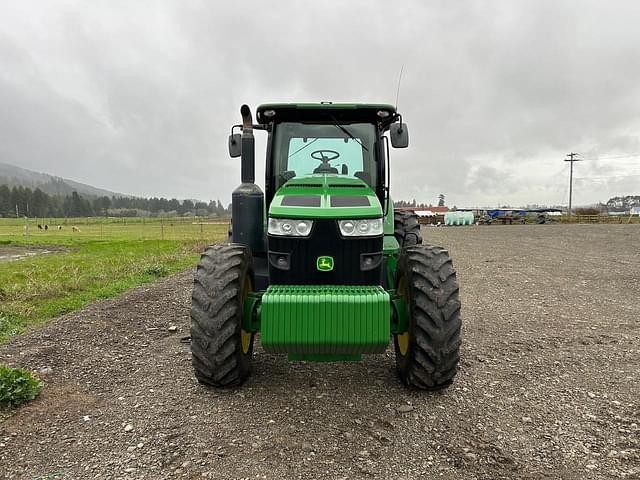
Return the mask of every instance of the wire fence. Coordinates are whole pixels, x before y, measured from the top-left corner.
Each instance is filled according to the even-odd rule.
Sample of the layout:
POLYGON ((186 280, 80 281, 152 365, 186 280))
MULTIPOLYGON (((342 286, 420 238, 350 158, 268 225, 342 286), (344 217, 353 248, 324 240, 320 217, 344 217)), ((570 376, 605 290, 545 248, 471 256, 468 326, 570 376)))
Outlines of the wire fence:
POLYGON ((28 236, 34 239, 52 241, 73 238, 91 239, 156 240, 208 240, 213 239, 220 240, 226 237, 229 225, 229 219, 218 217, 175 217, 171 218, 129 217, 93 217, 71 218, 51 218, 44 218, 0 219, 0 239, 15 236, 28 236))

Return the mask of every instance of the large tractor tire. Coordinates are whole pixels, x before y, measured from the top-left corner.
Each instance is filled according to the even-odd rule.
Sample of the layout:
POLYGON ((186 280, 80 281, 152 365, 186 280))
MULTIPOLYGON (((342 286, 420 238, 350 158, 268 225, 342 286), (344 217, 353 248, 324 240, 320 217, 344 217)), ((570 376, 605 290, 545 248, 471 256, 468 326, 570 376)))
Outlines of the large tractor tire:
POLYGON ((455 271, 447 251, 439 247, 423 245, 404 248, 399 259, 396 288, 398 292, 406 301, 408 318, 408 332, 394 337, 397 370, 400 378, 409 387, 426 390, 438 390, 447 387, 452 381, 457 371, 459 359, 459 350, 461 342, 461 326, 459 290, 455 271))
POLYGON ((200 383, 215 387, 228 387, 242 384, 250 374, 253 349, 253 334, 242 329, 243 306, 244 300, 252 288, 252 259, 250 251, 246 246, 228 243, 209 246, 202 255, 197 267, 192 295, 191 318, 191 340, 192 362, 196 378, 200 383))
POLYGON ((398 211, 394 211, 394 235, 401 248, 415 245, 422 244, 422 238, 417 214, 412 211, 396 210, 398 211))

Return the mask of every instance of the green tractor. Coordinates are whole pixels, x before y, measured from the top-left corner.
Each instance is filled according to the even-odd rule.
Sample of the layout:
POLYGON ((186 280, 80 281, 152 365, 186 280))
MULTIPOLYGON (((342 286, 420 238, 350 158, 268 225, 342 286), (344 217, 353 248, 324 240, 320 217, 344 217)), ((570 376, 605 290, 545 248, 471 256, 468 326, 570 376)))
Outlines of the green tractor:
POLYGON ((248 105, 241 107, 242 124, 232 127, 229 139, 230 157, 241 157, 241 184, 232 194, 232 218, 228 243, 209 246, 202 255, 195 274, 191 313, 191 345, 193 366, 199 383, 216 387, 237 386, 250 376, 254 342, 259 331, 262 348, 268 353, 286 353, 291 361, 344 361, 361 359, 362 354, 384 353, 392 336, 399 378, 409 387, 434 391, 448 386, 458 371, 461 322, 457 277, 447 250, 438 247, 423 245, 416 214, 412 212, 394 210, 389 191, 389 142, 395 149, 408 147, 408 129, 393 106, 381 104, 266 104, 258 107, 255 125, 248 105), (255 183, 255 156, 254 129, 267 132, 265 193, 255 183))

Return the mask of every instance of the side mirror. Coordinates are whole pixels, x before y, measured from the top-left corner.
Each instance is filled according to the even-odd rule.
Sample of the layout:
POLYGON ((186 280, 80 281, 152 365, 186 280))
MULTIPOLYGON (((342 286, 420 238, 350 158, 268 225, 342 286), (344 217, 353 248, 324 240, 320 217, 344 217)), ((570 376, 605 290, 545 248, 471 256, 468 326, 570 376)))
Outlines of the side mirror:
POLYGON ((408 129, 406 123, 395 123, 390 126, 390 135, 391 143, 394 148, 407 148, 409 144, 409 140, 408 129))
POLYGON ((229 139, 228 143, 229 153, 230 157, 235 158, 241 156, 241 134, 239 133, 229 135, 229 139))

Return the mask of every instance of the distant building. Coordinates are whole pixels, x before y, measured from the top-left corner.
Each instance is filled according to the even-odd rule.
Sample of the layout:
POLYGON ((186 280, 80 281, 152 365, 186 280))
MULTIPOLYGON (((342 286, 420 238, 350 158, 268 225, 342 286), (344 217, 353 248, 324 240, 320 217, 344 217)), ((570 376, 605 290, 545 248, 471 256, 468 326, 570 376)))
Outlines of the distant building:
POLYGON ((449 207, 445 206, 433 206, 428 208, 428 210, 429 210, 435 214, 443 214, 449 211, 450 210, 449 207))
POLYGON ((431 217, 437 215, 430 210, 419 210, 414 213, 416 213, 418 217, 431 217))
POLYGON ((631 207, 630 211, 630 215, 636 215, 640 216, 640 206, 633 206, 635 207, 631 207))
POLYGON ((448 206, 431 206, 429 207, 396 207, 395 210, 404 210, 411 211, 415 212, 418 216, 423 217, 427 217, 439 215, 443 215, 450 210, 448 206))

